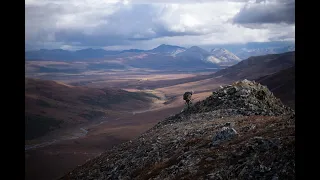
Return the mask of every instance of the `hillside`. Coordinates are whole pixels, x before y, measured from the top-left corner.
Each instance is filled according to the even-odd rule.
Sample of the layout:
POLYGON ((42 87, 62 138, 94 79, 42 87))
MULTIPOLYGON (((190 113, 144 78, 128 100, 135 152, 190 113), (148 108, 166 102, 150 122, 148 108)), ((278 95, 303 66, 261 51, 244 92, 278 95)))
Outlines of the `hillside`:
POLYGON ((272 74, 281 70, 291 67, 295 65, 295 52, 285 52, 287 53, 277 54, 272 54, 261 56, 257 56, 251 57, 238 63, 237 64, 227 68, 221 70, 213 74, 213 77, 221 77, 228 78, 232 80, 236 80, 245 79, 253 80, 259 78, 263 76, 272 74))
POLYGON ((206 57, 210 55, 210 53, 203 49, 197 46, 193 46, 189 48, 185 50, 185 51, 178 54, 175 56, 179 57, 190 60, 190 61, 193 60, 200 60, 204 61, 206 57))
POLYGON ((179 62, 180 65, 183 66, 191 68, 200 68, 204 69, 209 68, 219 68, 219 65, 214 62, 207 59, 210 55, 211 54, 207 51, 197 46, 192 46, 184 51, 177 54, 176 55, 176 61, 179 62))
POLYGON ((94 159, 66 174, 62 179, 295 179, 295 115, 294 111, 283 105, 265 86, 245 80, 221 88, 206 99, 197 103, 190 109, 165 119, 137 138, 117 146, 94 159))
POLYGON ((273 74, 262 77, 256 80, 258 82, 266 86, 273 92, 275 96, 280 98, 281 99, 283 103, 292 108, 295 109, 295 66, 288 68, 280 71, 273 74))
POLYGON ((145 108, 149 106, 155 96, 151 94, 134 92, 128 92, 123 90, 110 88, 98 89, 83 87, 72 86, 58 82, 45 80, 26 78, 25 81, 25 133, 26 139, 32 139, 44 135, 49 131, 58 128, 90 121, 102 116, 114 117, 122 111, 129 111, 134 109, 145 108))

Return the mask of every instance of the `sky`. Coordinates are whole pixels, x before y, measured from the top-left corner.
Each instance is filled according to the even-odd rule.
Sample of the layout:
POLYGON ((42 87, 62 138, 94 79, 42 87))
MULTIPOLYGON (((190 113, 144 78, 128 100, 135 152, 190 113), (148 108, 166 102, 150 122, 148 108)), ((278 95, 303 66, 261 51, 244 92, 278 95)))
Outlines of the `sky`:
POLYGON ((102 48, 108 50, 139 49, 151 49, 163 44, 177 45, 182 47, 217 45, 222 44, 234 44, 254 42, 289 41, 295 41, 295 0, 25 0, 25 39, 26 49, 57 49, 74 50, 88 48, 102 48))

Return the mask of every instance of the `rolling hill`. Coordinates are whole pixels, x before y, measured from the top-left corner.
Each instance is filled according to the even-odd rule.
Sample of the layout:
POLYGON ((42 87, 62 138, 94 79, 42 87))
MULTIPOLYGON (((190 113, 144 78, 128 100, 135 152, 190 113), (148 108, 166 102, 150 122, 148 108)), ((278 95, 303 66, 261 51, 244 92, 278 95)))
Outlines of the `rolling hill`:
POLYGON ((52 130, 63 127, 72 126, 72 125, 91 121, 102 116, 113 117, 117 116, 122 111, 129 111, 135 109, 145 108, 149 106, 153 99, 158 97, 151 94, 136 92, 128 92, 123 90, 107 88, 100 89, 72 86, 58 82, 45 80, 26 78, 25 83, 25 135, 26 140, 33 139, 41 136, 52 130))

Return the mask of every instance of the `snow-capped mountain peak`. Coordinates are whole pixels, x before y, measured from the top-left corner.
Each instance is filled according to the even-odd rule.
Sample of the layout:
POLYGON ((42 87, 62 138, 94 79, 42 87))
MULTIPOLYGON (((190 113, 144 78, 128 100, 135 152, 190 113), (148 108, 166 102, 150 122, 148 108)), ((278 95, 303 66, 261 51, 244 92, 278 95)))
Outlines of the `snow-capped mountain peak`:
POLYGON ((241 61, 241 59, 229 51, 223 48, 215 48, 211 50, 210 54, 215 57, 219 59, 224 62, 226 62, 237 61, 237 62, 241 61))

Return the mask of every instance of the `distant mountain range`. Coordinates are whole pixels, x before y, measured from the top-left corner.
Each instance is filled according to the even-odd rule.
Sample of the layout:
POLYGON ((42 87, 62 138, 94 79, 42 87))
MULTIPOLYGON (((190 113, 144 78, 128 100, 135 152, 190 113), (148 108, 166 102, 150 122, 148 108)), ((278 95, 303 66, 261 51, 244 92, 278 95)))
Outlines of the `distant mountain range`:
POLYGON ((178 46, 163 44, 153 49, 149 50, 132 49, 119 51, 115 51, 100 49, 92 49, 92 48, 73 51, 58 49, 49 50, 45 49, 42 49, 34 51, 25 51, 25 59, 28 61, 63 61, 67 62, 80 61, 85 61, 89 62, 93 60, 102 60, 105 62, 109 60, 118 61, 116 64, 108 62, 106 66, 102 65, 103 64, 93 65, 97 69, 113 68, 116 67, 122 69, 130 67, 137 68, 162 69, 167 68, 174 70, 193 68, 199 69, 216 68, 222 68, 226 66, 231 66, 238 63, 242 60, 252 56, 256 56, 268 54, 276 54, 290 51, 294 51, 294 46, 283 47, 279 48, 268 48, 246 49, 242 49, 235 53, 233 53, 224 48, 214 48, 209 51, 206 50, 197 46, 193 46, 189 48, 186 48, 178 46))
MULTIPOLYGON (((233 54, 225 49, 221 49, 213 51, 211 53, 199 47, 195 46, 188 48, 163 44, 151 50, 143 50, 133 49, 121 51, 109 51, 101 49, 86 49, 75 51, 70 51, 58 49, 50 50, 46 50, 42 49, 37 51, 27 51, 25 57, 27 61, 33 61, 37 60, 44 61, 62 61, 66 62, 81 61, 85 61, 91 64, 86 68, 97 70, 110 69, 143 68, 161 70, 205 69, 210 68, 220 68, 220 65, 224 65, 226 62, 230 65, 237 63, 239 59, 233 54)), ((43 70, 47 72, 48 68, 50 72, 61 72, 61 70, 54 70, 53 67, 45 67, 43 70)))
POLYGON ((284 46, 286 47, 281 47, 263 48, 253 48, 247 49, 249 48, 244 48, 237 52, 236 53, 237 56, 242 59, 246 59, 252 56, 258 56, 270 54, 278 54, 288 52, 295 51, 295 46, 284 46))
POLYGON ((27 51, 25 52, 25 56, 26 60, 60 60, 64 61, 73 60, 82 60, 97 59, 101 59, 107 57, 107 56, 122 55, 126 53, 160 53, 166 55, 173 55, 177 54, 186 50, 186 48, 182 47, 163 44, 153 49, 149 50, 132 49, 119 51, 118 51, 99 49, 93 49, 91 48, 74 51, 63 50, 61 49, 54 49, 50 50, 46 49, 42 49, 33 51, 27 51))

